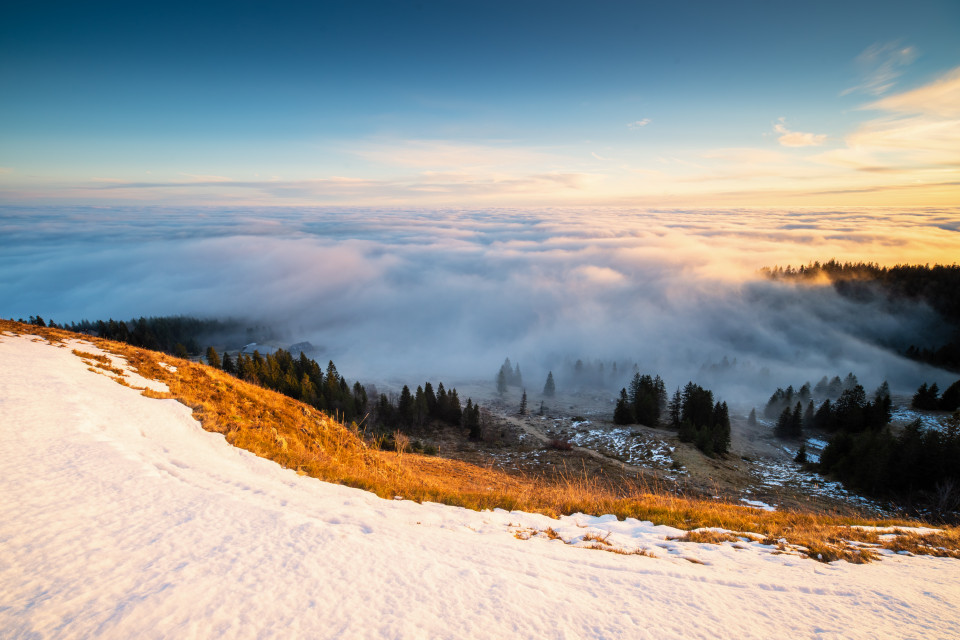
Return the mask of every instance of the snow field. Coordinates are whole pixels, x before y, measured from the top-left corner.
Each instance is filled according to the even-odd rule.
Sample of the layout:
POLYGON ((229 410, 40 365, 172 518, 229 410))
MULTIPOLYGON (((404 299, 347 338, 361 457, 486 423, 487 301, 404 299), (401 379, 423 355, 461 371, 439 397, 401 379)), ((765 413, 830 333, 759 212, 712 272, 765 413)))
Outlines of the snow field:
POLYGON ((751 542, 715 545, 666 541, 682 531, 639 521, 577 515, 556 519, 516 512, 474 512, 442 505, 380 499, 372 494, 307 478, 228 445, 221 435, 204 432, 186 407, 172 400, 153 400, 90 370, 70 349, 94 352, 85 342, 62 348, 25 337, 0 336, 0 632, 3 638, 272 638, 714 638, 869 638, 947 638, 960 636, 960 567, 955 560, 889 555, 872 565, 822 564, 751 542), (589 532, 624 550, 649 549, 656 558, 575 548, 589 532), (553 528, 569 545, 535 532, 553 528))

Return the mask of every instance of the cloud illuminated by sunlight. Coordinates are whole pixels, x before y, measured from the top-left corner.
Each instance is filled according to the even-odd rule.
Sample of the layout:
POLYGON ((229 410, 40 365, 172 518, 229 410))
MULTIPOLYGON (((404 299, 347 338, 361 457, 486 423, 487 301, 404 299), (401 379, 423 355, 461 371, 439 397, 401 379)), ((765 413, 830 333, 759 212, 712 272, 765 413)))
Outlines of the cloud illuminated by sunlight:
POLYGON ((785 123, 785 118, 780 117, 779 122, 774 125, 774 130, 778 133, 782 134, 778 139, 781 145, 791 147, 821 146, 827 137, 826 134, 816 134, 804 132, 798 132, 789 130, 785 123))

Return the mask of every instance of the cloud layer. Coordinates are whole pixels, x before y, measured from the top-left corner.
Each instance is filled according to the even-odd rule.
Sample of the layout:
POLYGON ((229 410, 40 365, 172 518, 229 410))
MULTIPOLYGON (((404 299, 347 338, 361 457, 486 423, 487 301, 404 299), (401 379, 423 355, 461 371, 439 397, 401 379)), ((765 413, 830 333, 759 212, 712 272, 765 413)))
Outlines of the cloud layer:
POLYGON ((835 258, 884 262, 928 262, 960 254, 958 210, 879 211, 643 211, 619 209, 575 209, 471 211, 266 209, 0 209, 0 270, 7 276, 0 285, 5 317, 39 314, 59 321, 178 314, 244 318, 284 328, 290 341, 307 339, 323 347, 345 372, 366 379, 438 377, 467 379, 491 375, 505 356, 520 362, 535 388, 546 371, 572 359, 636 362, 645 370, 660 372, 672 387, 700 374, 702 364, 738 358, 739 373, 708 381, 747 401, 763 370, 763 388, 853 371, 870 384, 886 377, 908 389, 919 377, 935 375, 874 347, 863 337, 910 342, 937 329, 931 314, 913 309, 877 308, 865 313, 827 290, 803 294, 761 280, 755 271, 762 266, 835 258))

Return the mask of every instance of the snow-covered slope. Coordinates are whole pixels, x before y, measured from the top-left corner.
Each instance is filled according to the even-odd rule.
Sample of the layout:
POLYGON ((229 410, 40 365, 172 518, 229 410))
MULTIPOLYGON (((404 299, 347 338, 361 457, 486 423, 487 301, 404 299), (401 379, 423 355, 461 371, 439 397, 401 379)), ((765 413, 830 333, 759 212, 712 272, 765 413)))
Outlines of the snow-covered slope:
POLYGON ((478 513, 445 506, 383 500, 361 491, 319 482, 229 446, 220 435, 204 432, 185 407, 171 400, 153 400, 92 371, 66 348, 3 334, 0 341, 0 637, 7 638, 253 638, 715 638, 960 638, 960 564, 956 560, 888 555, 871 565, 825 564, 789 555, 777 555, 758 543, 711 545, 666 541, 676 530, 638 522, 576 515, 558 520, 520 513, 478 513), (622 549, 649 549, 656 557, 598 552, 538 536, 523 541, 516 536, 551 527, 572 543, 589 533, 606 535, 622 549))

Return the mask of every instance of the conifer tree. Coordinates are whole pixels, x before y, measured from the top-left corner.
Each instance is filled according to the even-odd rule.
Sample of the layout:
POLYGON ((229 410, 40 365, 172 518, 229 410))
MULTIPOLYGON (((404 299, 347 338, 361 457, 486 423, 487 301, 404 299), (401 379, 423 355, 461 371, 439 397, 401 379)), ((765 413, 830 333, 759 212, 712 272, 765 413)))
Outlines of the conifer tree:
POLYGON ((544 387, 543 391, 543 395, 547 397, 554 397, 555 393, 555 385, 554 378, 551 370, 548 374, 544 387))
POLYGON ((397 409, 401 423, 407 426, 413 423, 415 415, 415 409, 412 395, 407 385, 404 385, 401 392, 397 409))
POLYGON ((424 393, 423 387, 418 385, 414 398, 414 407, 413 409, 414 421, 417 426, 422 426, 428 416, 427 405, 424 393))
POLYGON ((467 405, 464 415, 464 421, 468 431, 468 435, 471 440, 477 440, 481 439, 482 435, 479 404, 471 405, 471 400, 469 397, 467 405))
POLYGON ((507 381, 506 374, 503 368, 501 368, 498 374, 496 383, 497 385, 497 392, 502 395, 506 392, 507 388, 507 381))
POLYGON ((815 410, 813 401, 811 399, 808 403, 803 415, 802 422, 802 430, 809 430, 813 428, 815 423, 815 410))
POLYGON ((222 361, 222 368, 224 372, 232 375, 236 375, 236 369, 233 361, 230 357, 228 353, 224 353, 222 361))
POLYGON ((209 346, 206 352, 206 358, 208 365, 215 368, 220 369, 222 368, 222 362, 220 357, 213 346, 209 346))
POLYGON ((613 416, 613 420, 615 424, 625 425, 634 423, 634 419, 632 405, 629 400, 626 389, 622 387, 620 396, 616 404, 613 416))
POLYGON ((682 394, 679 387, 678 387, 669 404, 669 410, 671 425, 674 429, 679 429, 681 422, 681 417, 683 402, 682 394))
POLYGON ((758 426, 757 425, 756 409, 752 408, 748 417, 748 425, 752 427, 758 426))
POLYGON ((430 382, 426 382, 424 386, 424 395, 427 406, 427 410, 430 417, 434 419, 438 417, 438 406, 436 395, 432 385, 430 382))
POLYGON ((519 414, 524 417, 527 413, 527 394, 524 388, 523 390, 519 410, 519 414))
POLYGON ((719 402, 714 406, 712 432, 712 447, 715 454, 725 454, 729 449, 731 442, 730 436, 731 432, 728 407, 726 402, 719 402))

